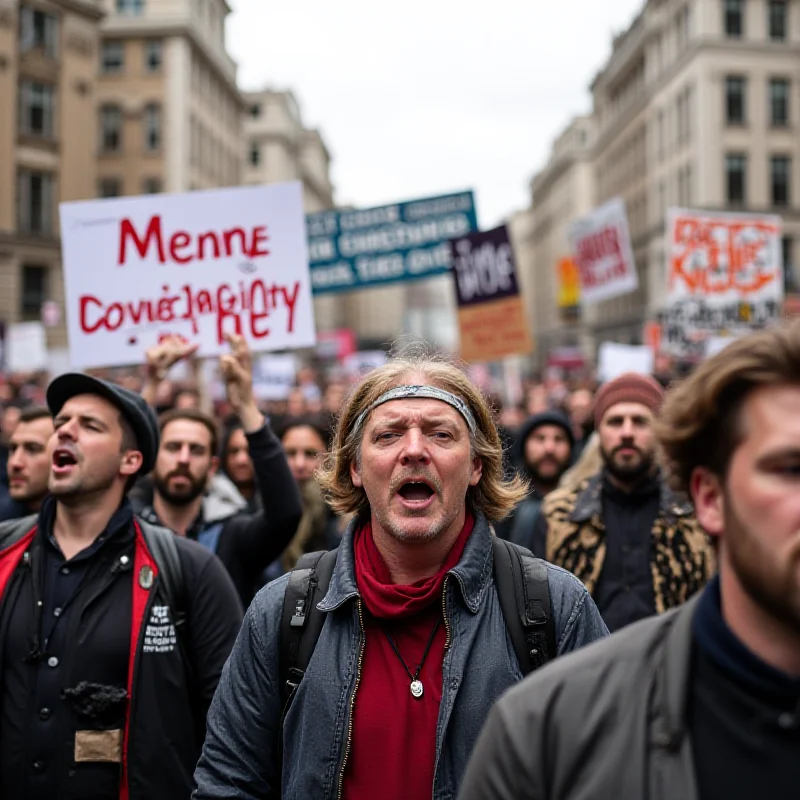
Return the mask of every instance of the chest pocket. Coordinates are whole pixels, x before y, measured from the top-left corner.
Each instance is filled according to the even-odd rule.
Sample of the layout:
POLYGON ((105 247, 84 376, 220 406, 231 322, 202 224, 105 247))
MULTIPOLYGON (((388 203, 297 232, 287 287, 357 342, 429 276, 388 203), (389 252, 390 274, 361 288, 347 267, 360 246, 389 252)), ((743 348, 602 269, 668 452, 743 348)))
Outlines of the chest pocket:
POLYGON ((197 538, 198 542, 212 552, 216 554, 218 548, 220 536, 223 529, 224 523, 220 522, 209 526, 200 533, 197 538))

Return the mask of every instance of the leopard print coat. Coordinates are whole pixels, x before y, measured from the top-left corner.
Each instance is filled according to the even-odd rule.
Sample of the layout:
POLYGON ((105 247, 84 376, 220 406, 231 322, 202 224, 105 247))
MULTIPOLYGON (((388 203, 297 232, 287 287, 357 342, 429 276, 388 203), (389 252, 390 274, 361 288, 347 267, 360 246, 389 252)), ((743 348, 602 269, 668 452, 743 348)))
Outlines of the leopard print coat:
MULTIPOLYGON (((677 495, 662 481, 659 513, 652 530, 651 571, 657 612, 662 613, 683 603, 704 586, 716 570, 715 552, 709 537, 697 522, 691 503, 677 495)), ((547 521, 546 559, 576 575, 593 595, 603 567, 606 551, 606 530, 602 518, 602 473, 598 473, 573 489, 556 490, 547 496, 542 507, 542 514, 547 521)))

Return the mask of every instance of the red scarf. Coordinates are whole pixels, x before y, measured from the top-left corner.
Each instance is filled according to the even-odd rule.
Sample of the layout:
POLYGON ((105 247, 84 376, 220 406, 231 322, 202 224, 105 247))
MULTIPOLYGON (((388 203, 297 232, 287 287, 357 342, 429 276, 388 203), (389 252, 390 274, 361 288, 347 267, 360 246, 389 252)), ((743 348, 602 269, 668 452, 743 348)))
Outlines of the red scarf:
POLYGON ((343 788, 344 800, 405 800, 431 796, 434 780, 436 729, 442 693, 442 667, 445 651, 446 631, 442 616, 442 592, 446 574, 459 562, 474 525, 474 519, 468 514, 464 526, 441 568, 435 575, 408 585, 392 584, 389 570, 374 542, 370 522, 355 532, 354 547, 356 580, 364 606, 365 647, 353 713, 353 734, 343 788), (421 661, 436 620, 440 622, 419 676, 425 692, 419 700, 410 694, 410 678, 383 630, 383 625, 392 637, 406 665, 413 675, 421 661))

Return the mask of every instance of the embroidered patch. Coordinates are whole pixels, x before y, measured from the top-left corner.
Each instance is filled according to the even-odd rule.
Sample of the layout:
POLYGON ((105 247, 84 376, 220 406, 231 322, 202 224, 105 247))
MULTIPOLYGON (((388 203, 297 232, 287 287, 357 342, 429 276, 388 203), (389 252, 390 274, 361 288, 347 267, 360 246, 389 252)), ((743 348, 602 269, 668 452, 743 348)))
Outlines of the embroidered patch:
POLYGON ((122 741, 123 733, 122 729, 104 731, 85 730, 76 732, 75 736, 74 759, 76 763, 87 762, 121 763, 122 757, 122 741))
POLYGON ((175 628, 170 615, 169 606, 152 606, 150 618, 146 627, 143 646, 143 653, 166 653, 174 651, 177 644, 177 637, 175 628))

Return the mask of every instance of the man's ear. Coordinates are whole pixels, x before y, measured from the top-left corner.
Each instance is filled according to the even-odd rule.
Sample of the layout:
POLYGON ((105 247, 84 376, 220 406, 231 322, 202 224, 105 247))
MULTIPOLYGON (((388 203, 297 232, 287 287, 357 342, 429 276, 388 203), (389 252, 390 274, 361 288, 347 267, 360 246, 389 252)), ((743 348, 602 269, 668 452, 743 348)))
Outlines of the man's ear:
POLYGON ((350 462, 350 474, 353 485, 359 488, 363 488, 363 482, 361 477, 359 464, 357 462, 357 458, 350 462))
POLYGON ((137 450, 127 450, 122 457, 119 471, 121 475, 125 476, 126 478, 136 474, 141 468, 143 461, 143 457, 141 452, 137 450))
POLYGON ((469 484, 471 486, 476 486, 479 482, 482 476, 482 459, 476 456, 472 461, 472 469, 469 484))
POLYGON ((721 479, 705 467, 698 467, 693 471, 690 481, 690 492, 695 508, 695 514, 698 521, 709 535, 718 536, 724 532, 725 508, 725 499, 724 490, 721 479))

